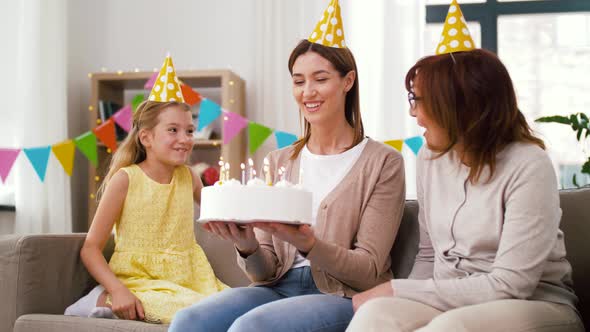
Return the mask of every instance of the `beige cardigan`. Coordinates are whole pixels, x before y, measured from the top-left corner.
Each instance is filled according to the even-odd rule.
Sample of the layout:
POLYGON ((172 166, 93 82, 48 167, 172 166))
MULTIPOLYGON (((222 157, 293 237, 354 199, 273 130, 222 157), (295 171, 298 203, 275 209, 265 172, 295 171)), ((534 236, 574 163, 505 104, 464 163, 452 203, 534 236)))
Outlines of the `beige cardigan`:
MULTIPOLYGON (((407 280, 397 279, 392 281, 394 295, 424 303, 443 311, 458 307, 502 299, 518 299, 539 300, 566 304, 573 307, 578 300, 572 290, 571 267, 566 257, 563 233, 559 229, 561 214, 555 173, 547 153, 534 144, 513 143, 498 154, 496 172, 489 183, 472 185, 467 179, 469 168, 462 164, 450 153, 438 159, 432 159, 433 153, 424 148, 419 155, 417 172, 420 232, 419 250, 412 272, 407 280)), ((489 173, 487 168, 482 179, 487 180, 489 173)))
MULTIPOLYGON (((405 200, 405 180, 403 159, 400 153, 385 145, 369 139, 363 151, 344 179, 327 195, 320 205, 314 230, 317 241, 306 257, 310 261, 312 276, 318 288, 322 293, 350 297, 357 293, 371 288, 392 278, 390 267, 390 252, 400 224, 405 200)), ((256 230, 256 236, 260 243, 258 250, 246 258, 238 255, 238 263, 255 285, 271 284, 279 280, 291 267, 294 261, 297 249, 293 246, 276 238, 260 230, 256 230)), ((289 160, 293 146, 270 152, 269 157, 272 178, 276 179, 275 175, 279 167, 285 166, 288 179, 295 184, 298 180, 300 155, 294 161, 289 160)))

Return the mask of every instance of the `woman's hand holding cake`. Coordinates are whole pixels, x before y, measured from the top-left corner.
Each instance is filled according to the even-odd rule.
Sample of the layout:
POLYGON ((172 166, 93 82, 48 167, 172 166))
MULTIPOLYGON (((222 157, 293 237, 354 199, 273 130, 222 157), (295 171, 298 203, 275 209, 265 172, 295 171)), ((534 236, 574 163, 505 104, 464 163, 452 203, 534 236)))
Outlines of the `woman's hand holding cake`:
POLYGON ((253 225, 238 226, 237 224, 229 222, 229 223, 217 221, 215 222, 209 222, 203 225, 206 230, 215 234, 224 239, 232 241, 240 253, 244 256, 249 256, 257 250, 259 243, 254 234, 253 225))
POLYGON ((305 224, 303 225, 291 225, 278 222, 261 222, 254 224, 254 227, 258 228, 278 238, 295 246, 301 253, 306 254, 312 249, 316 242, 316 238, 310 225, 305 224))

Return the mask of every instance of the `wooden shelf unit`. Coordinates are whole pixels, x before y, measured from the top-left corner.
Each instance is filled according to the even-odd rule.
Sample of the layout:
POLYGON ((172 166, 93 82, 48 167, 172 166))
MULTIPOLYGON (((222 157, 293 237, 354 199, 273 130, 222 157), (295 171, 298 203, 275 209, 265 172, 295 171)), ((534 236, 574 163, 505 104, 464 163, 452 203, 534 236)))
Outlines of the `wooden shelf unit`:
MULTIPOLYGON (((176 72, 178 77, 183 83, 191 86, 205 98, 209 98, 220 105, 225 110, 239 114, 245 117, 245 82, 231 70, 221 70, 193 70, 176 72)), ((93 129, 98 125, 99 113, 99 100, 111 101, 121 105, 126 105, 125 92, 135 90, 139 92, 143 90, 147 98, 149 91, 143 89, 144 85, 154 72, 100 72, 91 74, 91 114, 89 118, 89 128, 93 129)), ((232 165, 238 165, 246 159, 246 131, 242 130, 229 144, 223 145, 223 133, 218 133, 219 138, 209 139, 195 139, 195 143, 189 164, 199 161, 207 162, 211 166, 216 167, 220 156, 232 165)), ((96 193, 108 169, 111 155, 104 144, 99 141, 97 145, 98 161, 97 169, 89 161, 89 189, 88 226, 90 226, 97 207, 96 193)), ((230 169, 234 178, 239 178, 240 168, 235 166, 230 169)), ((222 130, 223 115, 218 120, 218 127, 222 130)), ((193 107, 193 113, 198 109, 198 104, 193 107)))

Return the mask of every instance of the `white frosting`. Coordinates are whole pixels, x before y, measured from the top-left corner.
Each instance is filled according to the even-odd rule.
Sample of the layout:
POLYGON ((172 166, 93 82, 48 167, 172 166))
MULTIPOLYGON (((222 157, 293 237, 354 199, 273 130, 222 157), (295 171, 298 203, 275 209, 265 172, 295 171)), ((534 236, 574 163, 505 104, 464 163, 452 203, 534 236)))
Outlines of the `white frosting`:
POLYGON ((247 182, 247 185, 250 186, 266 186, 265 182, 259 178, 257 177, 255 177, 247 182))
POLYGON ((240 186, 241 184, 238 180, 234 179, 231 179, 222 183, 223 186, 240 186))
POLYGON ((244 221, 280 221, 292 223, 312 223, 312 193, 292 186, 260 186, 256 180, 250 185, 226 185, 226 181, 221 185, 204 187, 201 192, 200 222, 219 220, 244 221))
POLYGON ((277 187, 281 187, 285 188, 290 187, 294 187, 292 186, 294 185, 289 182, 285 180, 281 180, 274 185, 277 187))

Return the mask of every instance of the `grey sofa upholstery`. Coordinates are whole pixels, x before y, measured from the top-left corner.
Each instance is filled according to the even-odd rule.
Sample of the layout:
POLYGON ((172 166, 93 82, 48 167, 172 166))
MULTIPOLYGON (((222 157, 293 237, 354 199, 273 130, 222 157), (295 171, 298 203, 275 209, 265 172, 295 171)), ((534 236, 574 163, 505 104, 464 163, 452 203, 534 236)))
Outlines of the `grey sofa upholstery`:
MULTIPOLYGON (((95 285, 79 258, 79 252, 86 234, 58 235, 0 236, 0 292, 3 302, 0 308, 0 332, 51 331, 166 331, 167 327, 132 321, 67 317, 62 315, 64 309, 95 285)), ((574 190, 560 191, 563 214, 561 226, 565 233, 568 257, 574 268, 574 280, 576 291, 580 299, 579 307, 586 324, 590 324, 590 286, 588 282, 590 274, 590 239, 590 188, 574 190)), ((418 236, 417 212, 418 208, 416 201, 407 201, 400 230, 392 251, 392 270, 397 278, 407 277, 411 269, 417 250, 418 236)), ((201 230, 196 229, 197 240, 205 251, 216 273, 221 280, 232 286, 247 285, 247 278, 237 266, 235 259, 235 253, 230 243, 220 240, 201 230)), ((112 242, 104 253, 107 258, 111 256, 112 242)))

